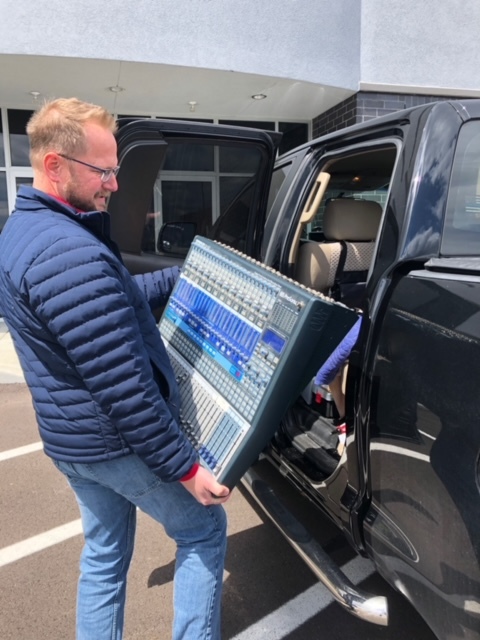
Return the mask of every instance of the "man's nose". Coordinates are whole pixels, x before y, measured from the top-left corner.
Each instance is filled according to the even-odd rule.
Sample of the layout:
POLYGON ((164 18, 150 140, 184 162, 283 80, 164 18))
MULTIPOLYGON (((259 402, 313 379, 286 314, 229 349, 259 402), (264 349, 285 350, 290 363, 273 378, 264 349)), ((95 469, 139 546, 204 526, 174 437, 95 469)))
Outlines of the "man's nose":
POLYGON ((118 182, 116 176, 112 174, 110 178, 106 181, 103 184, 106 189, 111 192, 114 192, 118 190, 118 182))

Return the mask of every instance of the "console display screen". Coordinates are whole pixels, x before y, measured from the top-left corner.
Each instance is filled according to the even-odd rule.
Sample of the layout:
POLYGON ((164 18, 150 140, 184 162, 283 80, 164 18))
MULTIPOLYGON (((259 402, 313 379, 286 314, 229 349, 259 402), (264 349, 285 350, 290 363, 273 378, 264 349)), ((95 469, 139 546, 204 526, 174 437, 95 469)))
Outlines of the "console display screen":
POLYGON ((277 354, 280 354, 285 346, 286 340, 276 333, 270 329, 267 329, 264 333, 262 337, 263 342, 273 349, 277 354))

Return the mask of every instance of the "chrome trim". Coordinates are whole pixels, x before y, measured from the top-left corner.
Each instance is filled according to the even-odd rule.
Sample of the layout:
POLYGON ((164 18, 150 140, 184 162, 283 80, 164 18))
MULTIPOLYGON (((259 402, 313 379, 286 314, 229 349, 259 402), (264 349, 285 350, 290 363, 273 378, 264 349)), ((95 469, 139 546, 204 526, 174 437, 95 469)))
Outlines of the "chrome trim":
POLYGON ((242 484, 261 507, 320 581, 329 591, 337 602, 350 613, 366 621, 383 626, 388 626, 388 606, 387 599, 383 596, 374 596, 356 589, 347 577, 303 526, 283 504, 275 494, 272 488, 258 476, 259 475, 250 468, 242 478, 242 484))

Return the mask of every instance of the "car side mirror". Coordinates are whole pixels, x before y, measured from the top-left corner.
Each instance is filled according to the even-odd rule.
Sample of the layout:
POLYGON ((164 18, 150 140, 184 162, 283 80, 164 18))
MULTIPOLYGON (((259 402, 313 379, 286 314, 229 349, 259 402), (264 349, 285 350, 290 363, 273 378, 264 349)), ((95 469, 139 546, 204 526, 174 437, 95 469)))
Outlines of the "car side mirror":
POLYGON ((192 222, 171 222, 169 223, 164 223, 161 228, 158 236, 157 245, 157 251, 161 253, 173 254, 186 256, 191 244, 196 234, 196 223, 192 222))

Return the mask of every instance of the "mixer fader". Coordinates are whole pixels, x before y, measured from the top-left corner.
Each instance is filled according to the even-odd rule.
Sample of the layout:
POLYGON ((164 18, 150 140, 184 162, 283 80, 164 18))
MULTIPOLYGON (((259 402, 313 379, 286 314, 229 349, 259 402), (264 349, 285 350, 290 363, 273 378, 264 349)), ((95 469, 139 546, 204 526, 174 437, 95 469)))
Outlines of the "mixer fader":
POLYGON ((235 251, 205 238, 195 237, 160 323, 160 331, 166 345, 179 385, 181 400, 181 426, 198 452, 202 463, 212 470, 219 481, 232 488, 272 437, 284 412, 355 322, 357 316, 353 311, 292 281, 235 251))

